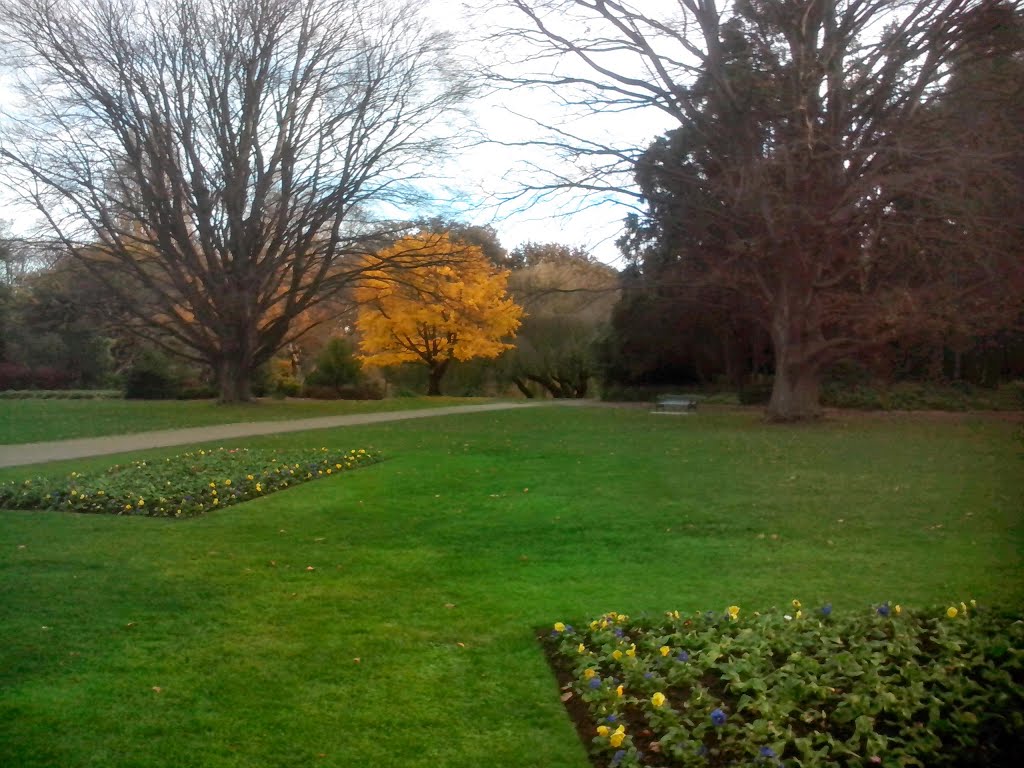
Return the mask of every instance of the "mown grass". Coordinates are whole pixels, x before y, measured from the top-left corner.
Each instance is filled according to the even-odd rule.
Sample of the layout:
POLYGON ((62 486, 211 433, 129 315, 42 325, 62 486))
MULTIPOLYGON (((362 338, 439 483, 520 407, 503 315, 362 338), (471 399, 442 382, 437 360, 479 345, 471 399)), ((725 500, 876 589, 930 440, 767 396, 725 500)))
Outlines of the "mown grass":
MULTIPOLYGON (((1024 481, 1019 425, 964 417, 955 421, 860 419, 794 428, 765 425, 758 414, 725 412, 674 418, 618 409, 544 408, 265 437, 248 445, 376 448, 386 455, 384 463, 188 521, 14 512, 0 514, 0 752, 0 765, 37 766, 555 766, 586 768, 587 752, 577 739, 535 638, 535 628, 616 610, 630 613, 781 606, 795 597, 841 610, 892 600, 912 607, 972 598, 986 604, 1023 605, 1024 481)), ((46 467, 64 472, 111 464, 104 459, 46 467)))
POLYGON ((374 401, 261 400, 247 404, 224 405, 211 401, 69 400, 47 399, 0 400, 0 444, 14 444, 143 432, 148 431, 244 422, 273 421, 436 407, 489 401, 485 398, 414 397, 374 401))

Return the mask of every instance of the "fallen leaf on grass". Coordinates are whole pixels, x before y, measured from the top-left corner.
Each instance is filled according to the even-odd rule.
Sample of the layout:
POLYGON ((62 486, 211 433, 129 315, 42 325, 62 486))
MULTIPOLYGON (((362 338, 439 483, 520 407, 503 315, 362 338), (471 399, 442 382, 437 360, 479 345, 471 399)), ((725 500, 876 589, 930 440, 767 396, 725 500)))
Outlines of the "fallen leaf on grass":
POLYGON ((163 689, 159 686, 154 686, 150 689, 154 692, 158 694, 162 693, 163 689))
POLYGON ((568 692, 562 694, 561 698, 560 696, 562 702, 566 702, 571 699, 574 695, 572 691, 568 691, 568 692))
POLYGON ((314 566, 307 566, 306 569, 307 571, 311 571, 315 570, 314 566))
POLYGON ((447 603, 443 606, 448 609, 452 609, 456 607, 454 604, 450 603, 447 603))

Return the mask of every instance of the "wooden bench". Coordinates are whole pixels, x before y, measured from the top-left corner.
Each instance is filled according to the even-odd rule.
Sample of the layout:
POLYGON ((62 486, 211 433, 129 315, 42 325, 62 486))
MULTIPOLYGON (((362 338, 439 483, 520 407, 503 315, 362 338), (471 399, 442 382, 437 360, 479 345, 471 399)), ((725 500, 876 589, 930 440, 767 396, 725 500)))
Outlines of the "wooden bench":
POLYGON ((698 401, 695 397, 686 395, 661 395, 656 398, 655 407, 652 413, 663 414, 685 414, 697 410, 698 401))

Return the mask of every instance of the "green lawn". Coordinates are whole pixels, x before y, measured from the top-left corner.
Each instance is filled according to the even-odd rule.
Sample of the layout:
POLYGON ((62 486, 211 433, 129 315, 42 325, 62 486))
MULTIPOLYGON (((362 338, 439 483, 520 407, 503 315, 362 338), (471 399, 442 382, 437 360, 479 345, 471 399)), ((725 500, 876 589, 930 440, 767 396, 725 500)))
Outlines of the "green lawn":
POLYGON ((221 405, 213 401, 66 400, 42 399, 0 400, 0 444, 19 444, 32 442, 133 433, 156 430, 206 426, 230 423, 286 420, 490 402, 485 398, 417 397, 370 401, 261 400, 251 404, 221 405))
MULTIPOLYGON (((1024 476, 1020 425, 965 417, 956 422, 859 417, 799 428, 764 425, 758 413, 703 411, 691 417, 658 417, 639 410, 551 407, 260 438, 250 445, 371 447, 384 451, 385 462, 188 521, 5 512, 0 517, 0 766, 220 766, 587 767, 587 757, 564 711, 533 631, 557 620, 578 621, 606 611, 721 610, 734 603, 751 612, 799 599, 811 606, 830 600, 837 611, 858 610, 887 599, 914 607, 975 597, 980 603, 1023 606, 1024 476)), ((62 472, 108 465, 108 459, 65 464, 62 472)))

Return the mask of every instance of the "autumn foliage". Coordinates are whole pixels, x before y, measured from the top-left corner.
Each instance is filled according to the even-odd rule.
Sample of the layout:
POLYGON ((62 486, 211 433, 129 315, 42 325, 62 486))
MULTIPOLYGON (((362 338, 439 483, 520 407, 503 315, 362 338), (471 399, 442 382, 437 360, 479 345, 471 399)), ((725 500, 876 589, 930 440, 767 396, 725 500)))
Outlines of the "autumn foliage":
POLYGON ((428 394, 440 395, 440 382, 452 361, 496 357, 512 346, 504 340, 515 334, 523 311, 506 293, 508 272, 499 270, 487 261, 478 247, 453 241, 447 234, 423 233, 400 239, 394 246, 375 255, 366 279, 356 292, 360 307, 357 324, 361 336, 360 349, 363 362, 377 367, 412 362, 422 363, 430 369, 428 394))

